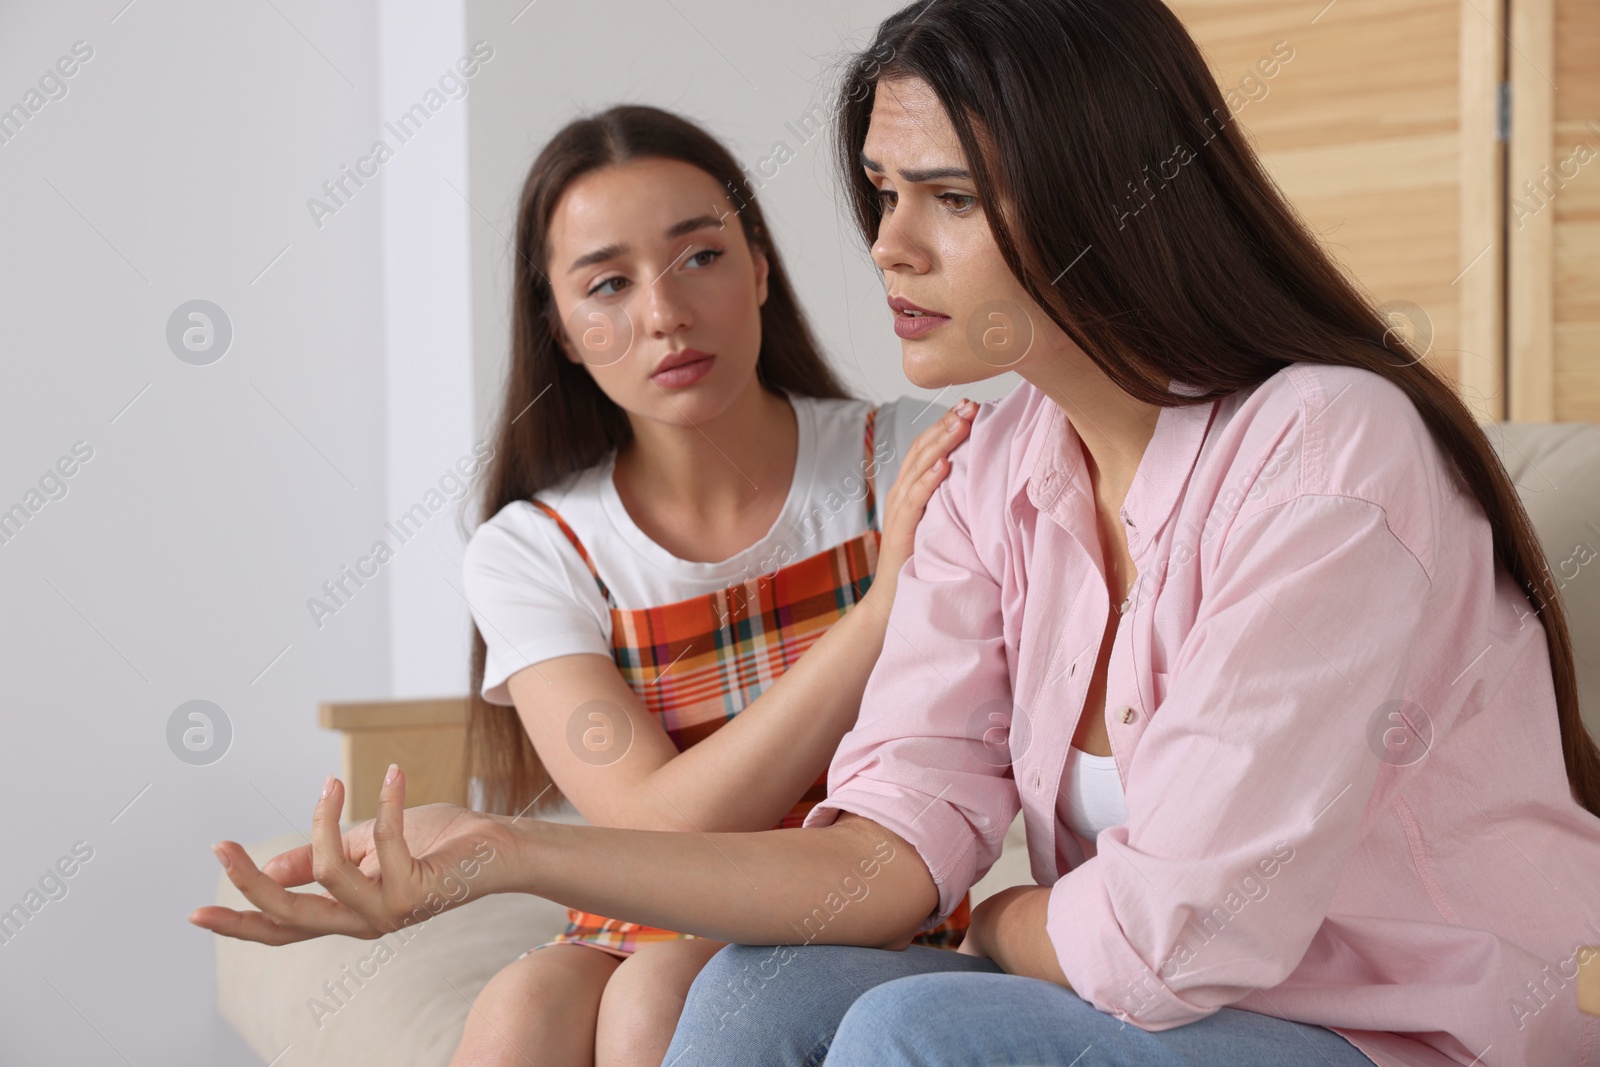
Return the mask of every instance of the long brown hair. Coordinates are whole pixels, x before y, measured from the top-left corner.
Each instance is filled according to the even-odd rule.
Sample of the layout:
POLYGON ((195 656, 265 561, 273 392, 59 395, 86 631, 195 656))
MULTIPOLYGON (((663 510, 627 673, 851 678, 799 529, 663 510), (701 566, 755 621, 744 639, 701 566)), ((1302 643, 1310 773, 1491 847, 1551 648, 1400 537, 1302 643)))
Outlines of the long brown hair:
POLYGON ((1573 652, 1566 616, 1531 522, 1495 450, 1462 400, 1335 265, 1265 172, 1236 124, 1202 55, 1179 19, 1159 0, 926 0, 890 16, 848 68, 835 137, 845 184, 862 234, 870 246, 878 231, 882 203, 859 163, 879 78, 915 77, 927 83, 950 116, 983 203, 996 241, 1013 274, 1056 324, 1122 389, 1142 402, 1163 406, 1207 402, 1261 382, 1291 362, 1354 366, 1379 374, 1405 391, 1489 518, 1496 557, 1523 589, 1546 630, 1568 784, 1582 807, 1600 816, 1600 753, 1580 719, 1573 652), (1200 388, 1192 398, 1166 392, 1169 377, 1200 388))
MULTIPOLYGON (((562 194, 580 177, 602 168, 648 158, 682 161, 703 170, 727 190, 746 240, 768 260, 767 297, 760 310, 762 340, 756 370, 758 381, 770 392, 820 398, 850 397, 823 357, 797 300, 758 203, 733 155, 707 131, 676 114, 648 106, 622 105, 570 122, 549 141, 532 165, 522 188, 516 231, 510 365, 503 403, 493 436, 494 450, 482 482, 481 523, 513 501, 523 501, 598 462, 633 439, 628 415, 599 388, 585 366, 567 360, 558 339, 562 328, 548 276, 548 225, 562 194)), ((562 798, 525 732, 514 707, 491 704, 481 696, 486 657, 485 639, 474 625, 466 761, 467 773, 482 783, 482 810, 505 814, 547 810, 562 798)))

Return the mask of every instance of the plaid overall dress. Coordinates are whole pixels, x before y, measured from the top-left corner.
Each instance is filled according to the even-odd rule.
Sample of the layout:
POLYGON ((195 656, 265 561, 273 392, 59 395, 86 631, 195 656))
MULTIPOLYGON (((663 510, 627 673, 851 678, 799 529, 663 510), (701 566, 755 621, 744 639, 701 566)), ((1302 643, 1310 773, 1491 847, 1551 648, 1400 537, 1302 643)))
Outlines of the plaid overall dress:
MULTIPOLYGON (((735 586, 671 604, 636 610, 619 610, 588 552, 564 519, 538 499, 532 502, 555 521, 589 568, 612 615, 612 654, 624 679, 650 713, 656 716, 680 752, 713 733, 759 696, 867 592, 875 572, 881 535, 875 506, 873 432, 876 409, 869 409, 865 423, 867 529, 862 535, 735 586)), ((568 908, 569 927, 556 938, 524 953, 562 943, 583 944, 625 958, 642 944, 695 937, 568 908)), ((969 925, 970 901, 966 896, 947 921, 919 933, 912 943, 955 949, 969 925)), ((776 828, 799 827, 812 807, 827 796, 826 768, 776 828)))

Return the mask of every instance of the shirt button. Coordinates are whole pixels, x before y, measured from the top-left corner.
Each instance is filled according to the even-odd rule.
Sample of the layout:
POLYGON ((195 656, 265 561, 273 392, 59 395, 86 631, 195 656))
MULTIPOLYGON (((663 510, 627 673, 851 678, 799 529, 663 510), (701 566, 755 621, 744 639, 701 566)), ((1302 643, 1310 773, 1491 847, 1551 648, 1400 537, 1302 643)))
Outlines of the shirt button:
POLYGON ((1129 516, 1125 508, 1123 508, 1120 513, 1122 518, 1126 525, 1128 525, 1131 529, 1135 525, 1129 516))
POLYGON ((1124 707, 1121 712, 1121 720, 1123 724, 1129 724, 1134 720, 1136 713, 1132 707, 1124 707))
POLYGON ((1125 599, 1120 605, 1118 609, 1120 614, 1126 614, 1131 602, 1131 597, 1125 599))

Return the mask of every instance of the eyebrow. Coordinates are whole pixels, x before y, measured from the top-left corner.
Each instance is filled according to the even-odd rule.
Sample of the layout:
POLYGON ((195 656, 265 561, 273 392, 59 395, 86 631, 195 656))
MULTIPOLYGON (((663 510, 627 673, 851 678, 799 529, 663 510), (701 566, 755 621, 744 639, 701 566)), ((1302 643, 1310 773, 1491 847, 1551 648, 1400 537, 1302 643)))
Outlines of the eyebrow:
MULTIPOLYGON (((664 232, 664 239, 671 240, 704 228, 723 228, 723 223, 718 216, 706 214, 681 220, 670 227, 664 232)), ((629 250, 627 244, 613 243, 580 256, 569 268, 569 273, 608 260, 625 253, 629 250)))
MULTIPOLYGON (((911 183, 921 183, 943 179, 953 179, 970 180, 971 176, 967 168, 944 166, 915 169, 900 169, 898 173, 902 180, 911 183)), ((861 165, 866 169, 879 173, 886 173, 883 165, 869 158, 862 152, 859 157, 861 165)))

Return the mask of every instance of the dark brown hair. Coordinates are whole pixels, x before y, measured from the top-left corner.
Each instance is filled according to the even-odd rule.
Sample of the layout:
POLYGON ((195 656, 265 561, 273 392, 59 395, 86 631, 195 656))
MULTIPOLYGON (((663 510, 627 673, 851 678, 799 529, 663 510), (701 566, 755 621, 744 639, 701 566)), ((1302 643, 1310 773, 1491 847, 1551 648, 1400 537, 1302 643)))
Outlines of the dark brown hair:
MULTIPOLYGON (((776 393, 822 398, 850 397, 822 356, 799 304, 755 198, 733 156, 708 131, 677 115, 654 107, 622 105, 571 122, 551 139, 532 164, 521 193, 516 232, 510 366, 491 459, 483 479, 480 523, 511 502, 522 501, 597 463, 633 439, 628 415, 599 388, 584 365, 567 360, 559 340, 562 327, 548 276, 548 227, 561 196, 578 178, 602 168, 648 158, 678 160, 702 169, 727 190, 748 243, 768 258, 767 297, 760 310, 762 340, 755 373, 763 388, 776 393)), ((522 726, 515 707, 491 704, 481 697, 486 657, 485 640, 474 626, 466 763, 468 775, 479 778, 483 791, 482 810, 505 814, 547 810, 562 799, 522 726)))
POLYGON ((1580 719, 1574 659, 1566 617, 1535 530, 1497 454, 1454 388, 1422 360, 1333 262, 1261 167, 1188 31, 1160 0, 930 0, 911 5, 882 22, 873 43, 848 66, 835 137, 843 176, 860 230, 870 246, 879 231, 880 199, 859 163, 879 78, 913 77, 927 83, 951 118, 981 200, 998 246, 1011 271, 1052 320, 1123 390, 1142 402, 1163 406, 1207 402, 1261 382, 1292 362, 1352 366, 1378 373, 1409 397, 1491 523, 1496 560, 1518 581, 1545 627, 1568 783, 1581 806, 1600 816, 1600 753, 1580 719), (1198 396, 1182 397, 1165 391, 1169 377, 1199 388, 1198 396))

